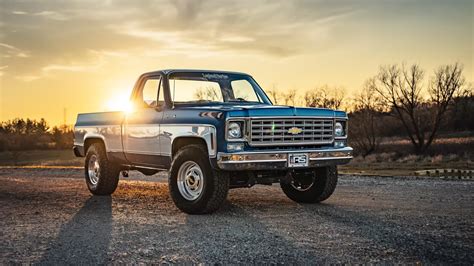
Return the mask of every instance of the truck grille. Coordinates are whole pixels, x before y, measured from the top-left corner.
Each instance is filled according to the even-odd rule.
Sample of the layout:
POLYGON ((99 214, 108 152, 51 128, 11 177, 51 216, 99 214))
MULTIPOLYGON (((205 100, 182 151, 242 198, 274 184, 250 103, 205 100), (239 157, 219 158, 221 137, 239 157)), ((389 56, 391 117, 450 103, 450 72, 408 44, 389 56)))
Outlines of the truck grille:
POLYGON ((250 120, 249 144, 253 146, 288 145, 299 145, 322 144, 332 143, 333 139, 333 119, 289 119, 262 119, 250 120))

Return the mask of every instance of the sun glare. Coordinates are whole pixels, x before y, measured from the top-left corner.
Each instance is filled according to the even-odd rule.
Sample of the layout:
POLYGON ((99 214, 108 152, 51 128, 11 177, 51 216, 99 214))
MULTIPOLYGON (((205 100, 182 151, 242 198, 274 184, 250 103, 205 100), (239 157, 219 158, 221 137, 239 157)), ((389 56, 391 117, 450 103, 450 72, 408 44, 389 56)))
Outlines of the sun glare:
POLYGON ((111 98, 107 101, 105 106, 107 111, 122 111, 126 113, 129 113, 133 111, 133 105, 132 103, 129 99, 129 95, 125 94, 116 94, 111 98))

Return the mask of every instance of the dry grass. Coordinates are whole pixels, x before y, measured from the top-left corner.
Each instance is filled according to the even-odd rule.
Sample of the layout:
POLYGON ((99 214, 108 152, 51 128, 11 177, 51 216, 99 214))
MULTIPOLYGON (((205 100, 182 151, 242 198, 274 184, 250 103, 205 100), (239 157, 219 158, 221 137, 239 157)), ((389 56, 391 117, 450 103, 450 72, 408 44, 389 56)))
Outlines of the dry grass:
POLYGON ((0 152, 0 166, 32 166, 30 165, 39 166, 83 166, 83 158, 76 158, 73 153, 72 149, 68 149, 66 150, 42 150, 22 151, 17 154, 17 158, 10 152, 0 152))
POLYGON ((474 134, 471 132, 461 132, 442 135, 435 140, 425 155, 419 155, 413 154, 413 150, 411 142, 405 138, 398 137, 386 138, 383 139, 377 152, 369 155, 364 158, 361 156, 357 156, 347 165, 340 167, 340 172, 347 173, 382 175, 398 175, 402 176, 413 175, 415 171, 419 170, 436 169, 474 169, 474 134))
POLYGON ((409 176, 414 175, 415 171, 431 169, 474 169, 474 157, 454 154, 429 156, 415 155, 411 154, 404 156, 400 156, 395 153, 382 153, 370 155, 365 158, 358 156, 353 159, 349 164, 340 167, 340 172, 350 174, 384 175, 389 176, 409 176))
MULTIPOLYGON (((459 136, 447 135, 441 136, 435 140, 427 151, 427 155, 431 156, 456 154, 457 155, 465 155, 474 154, 474 133, 468 132, 462 132, 459 136)), ((400 156, 405 156, 413 153, 413 148, 412 144, 409 139, 397 137, 392 138, 384 138, 381 143, 377 153, 396 153, 400 156)))

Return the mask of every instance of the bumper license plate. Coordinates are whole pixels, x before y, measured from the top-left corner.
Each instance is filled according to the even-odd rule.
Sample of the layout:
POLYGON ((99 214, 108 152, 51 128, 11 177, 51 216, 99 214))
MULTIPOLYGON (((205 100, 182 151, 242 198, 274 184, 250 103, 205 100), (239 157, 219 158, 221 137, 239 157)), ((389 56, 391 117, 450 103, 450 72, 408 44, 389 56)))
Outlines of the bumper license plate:
POLYGON ((288 167, 307 167, 309 162, 308 154, 304 153, 302 154, 288 154, 288 167))

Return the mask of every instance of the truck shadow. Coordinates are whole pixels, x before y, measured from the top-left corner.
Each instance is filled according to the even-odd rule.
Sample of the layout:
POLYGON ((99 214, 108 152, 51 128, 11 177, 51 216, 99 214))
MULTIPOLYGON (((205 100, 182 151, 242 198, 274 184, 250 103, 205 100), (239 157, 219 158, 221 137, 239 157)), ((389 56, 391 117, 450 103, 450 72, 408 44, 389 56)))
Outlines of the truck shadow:
POLYGON ((111 240, 112 228, 112 200, 110 196, 92 196, 85 202, 83 207, 79 210, 69 222, 62 226, 55 240, 49 247, 44 255, 38 262, 40 264, 56 265, 73 264, 104 264, 107 260, 107 254, 111 240))
POLYGON ((307 264, 308 262, 320 264, 335 260, 333 258, 329 258, 316 250, 310 250, 302 247, 286 236, 285 233, 278 228, 265 223, 256 215, 245 207, 241 207, 227 200, 220 210, 210 215, 187 215, 183 233, 187 238, 187 242, 190 243, 190 251, 197 256, 197 262, 225 264, 269 264, 307 264), (217 258, 216 254, 223 254, 217 258), (218 248, 219 252, 215 252, 218 248))

